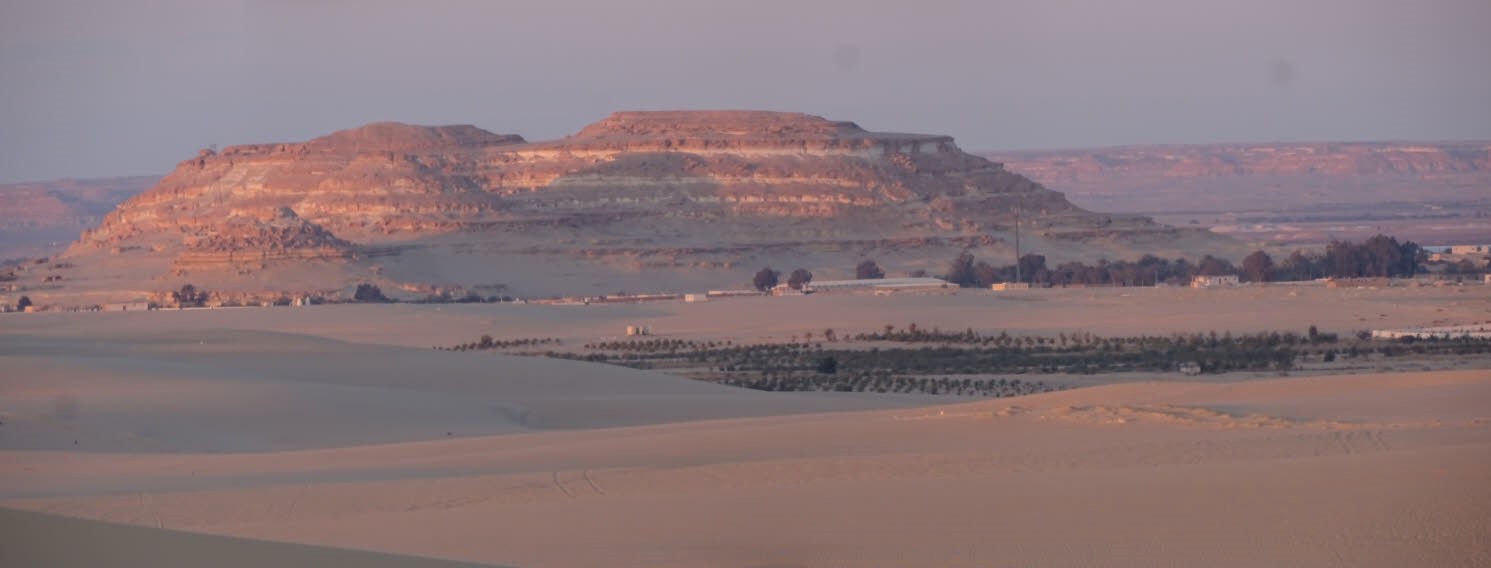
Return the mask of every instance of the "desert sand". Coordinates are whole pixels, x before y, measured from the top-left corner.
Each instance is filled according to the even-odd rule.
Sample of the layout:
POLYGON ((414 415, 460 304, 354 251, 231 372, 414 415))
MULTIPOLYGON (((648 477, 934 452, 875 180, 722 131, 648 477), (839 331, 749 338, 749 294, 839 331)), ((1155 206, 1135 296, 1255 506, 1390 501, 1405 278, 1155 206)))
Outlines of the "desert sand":
MULTIPOLYGON (((102 314, 14 314, 0 319, 0 507, 151 528, 150 536, 118 536, 137 529, 5 512, 5 524, 101 545, 157 537, 169 548, 186 532, 466 562, 514 566, 1136 566, 1168 565, 1479 566, 1491 559, 1491 369, 1426 370, 1388 366, 1329 376, 1124 377, 1123 382, 1031 396, 987 400, 739 390, 654 373, 565 361, 430 350, 490 333, 495 337, 561 337, 568 343, 616 336, 625 324, 648 324, 664 336, 778 340, 808 331, 866 332, 887 323, 1037 333, 1082 330, 1111 334, 1302 329, 1311 324, 1337 331, 1487 320, 1491 299, 1488 287, 1363 290, 1274 287, 1225 290, 1077 290, 892 297, 815 297, 613 306, 352 306, 102 314)), ((48 555, 18 529, 6 529, 3 550, 48 555)), ((235 541, 272 562, 291 563, 294 554, 260 542, 235 541)))

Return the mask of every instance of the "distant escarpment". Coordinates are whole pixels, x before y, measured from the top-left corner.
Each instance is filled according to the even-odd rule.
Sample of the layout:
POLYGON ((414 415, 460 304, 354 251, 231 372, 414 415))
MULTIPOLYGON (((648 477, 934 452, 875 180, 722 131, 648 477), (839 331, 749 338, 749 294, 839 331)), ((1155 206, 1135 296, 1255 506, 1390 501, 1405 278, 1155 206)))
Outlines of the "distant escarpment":
POLYGON ((1001 152, 985 154, 1015 171, 1065 193, 1084 207, 1151 216, 1167 222, 1204 226, 1249 240, 1293 244, 1317 244, 1333 238, 1360 239, 1378 233, 1391 233, 1429 245, 1485 241, 1491 231, 1491 141, 1393 142, 1229 144, 1173 146, 1133 146, 1097 149, 1001 152))
POLYGON ((1079 150, 1022 151, 991 153, 989 157, 1006 162, 1011 168, 1048 183, 1083 182, 1098 176, 1111 178, 1115 176, 1189 178, 1314 175, 1333 176, 1375 176, 1384 175, 1427 176, 1491 172, 1491 142, 1403 143, 1307 143, 1229 144, 1171 146, 1134 146, 1079 150))
POLYGON ((159 180, 159 175, 92 179, 68 179, 0 185, 0 260, 28 257, 46 257, 61 251, 64 245, 78 236, 79 231, 95 225, 120 202, 147 189, 159 180))
POLYGON ((1011 254, 1012 231, 1018 213, 1027 250, 1058 258, 1112 257, 1204 245, 1227 246, 1231 241, 1199 231, 1171 228, 1141 217, 1094 213, 1072 205, 1065 197, 986 159, 962 152, 948 136, 870 132, 856 125, 803 114, 743 111, 618 112, 563 139, 535 143, 466 126, 427 127, 381 122, 299 143, 234 146, 188 159, 153 187, 123 203, 73 244, 63 256, 80 267, 82 282, 90 271, 136 275, 111 279, 142 290, 188 282, 220 289, 345 289, 361 282, 375 282, 394 294, 417 295, 456 289, 507 289, 527 296, 737 286, 762 265, 805 266, 826 278, 850 271, 859 259, 874 257, 891 270, 939 272, 961 248, 985 248, 988 255, 1011 254))

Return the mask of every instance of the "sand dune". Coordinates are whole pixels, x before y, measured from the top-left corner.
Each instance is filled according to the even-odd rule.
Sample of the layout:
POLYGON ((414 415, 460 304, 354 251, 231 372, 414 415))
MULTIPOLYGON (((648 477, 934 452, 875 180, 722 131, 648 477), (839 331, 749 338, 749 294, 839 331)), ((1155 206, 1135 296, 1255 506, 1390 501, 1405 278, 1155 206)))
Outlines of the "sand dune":
POLYGON ((0 566, 107 566, 121 568, 189 568, 212 566, 220 568, 273 566, 284 567, 356 566, 367 568, 388 567, 419 568, 475 568, 482 565, 300 545, 205 535, 112 524, 4 509, 0 509, 0 533, 4 533, 7 546, 0 547, 0 566))
MULTIPOLYGON (((644 312, 697 336, 766 336, 809 329, 829 312, 867 299, 844 299, 800 311, 797 318, 756 313, 765 303, 730 304, 580 308, 482 306, 468 311, 397 307, 156 313, 86 320, 82 315, 0 321, 0 504, 16 509, 191 532, 510 566, 1145 566, 1158 565, 1485 566, 1491 557, 1491 372, 1481 369, 1193 382, 1166 377, 1031 396, 947 404, 947 400, 752 392, 615 367, 397 346, 446 334, 469 341, 472 333, 596 337, 644 312), (390 314, 423 322, 396 332, 376 322, 390 314)), ((1407 298, 1386 319, 1421 324, 1440 317, 1432 301, 1407 298)), ((967 312, 973 299, 955 297, 925 303, 934 315, 967 312)), ((1095 327, 1112 326, 1130 307, 1090 308, 1095 327)), ((885 304, 896 317, 913 312, 920 301, 885 304)), ((1215 302, 1220 313, 1247 304, 1246 296, 1215 302)), ((1378 310, 1376 296, 1346 305, 1349 310, 1378 310)), ((1160 327, 1205 325, 1189 315, 1160 327)), ((1081 310, 1067 306, 1053 312, 1058 321, 1081 310)))
POLYGON ((938 400, 932 397, 829 396, 751 391, 625 368, 561 360, 344 343, 336 340, 271 332, 211 329, 185 332, 102 333, 69 338, 7 337, 0 349, 0 362, 7 371, 1 380, 0 449, 132 452, 251 452, 331 447, 554 429, 597 428, 706 419, 904 406, 938 400))
POLYGON ((678 566, 843 565, 1150 565, 1158 561, 1210 565, 1304 564, 1365 566, 1482 565, 1491 558, 1484 536, 1491 525, 1491 415, 1484 414, 1491 384, 1485 372, 1456 372, 1284 379, 1243 385, 1167 383, 1123 385, 940 407, 739 419, 260 454, 102 454, 6 452, 5 487, 25 487, 41 497, 10 500, 8 506, 101 519, 238 536, 525 566, 616 565, 678 566), (1321 392, 1320 380, 1399 411, 1378 421, 1339 418, 1321 392), (1218 409, 1280 404, 1310 413, 1293 417, 1218 409))

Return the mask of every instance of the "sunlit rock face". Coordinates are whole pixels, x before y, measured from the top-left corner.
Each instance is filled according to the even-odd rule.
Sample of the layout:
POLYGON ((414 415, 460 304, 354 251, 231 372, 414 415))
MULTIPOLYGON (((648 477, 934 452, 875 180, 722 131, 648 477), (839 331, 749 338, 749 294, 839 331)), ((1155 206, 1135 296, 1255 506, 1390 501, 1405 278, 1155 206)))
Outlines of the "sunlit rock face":
POLYGON ((1076 208, 1061 195, 986 159, 962 152, 948 136, 870 132, 852 123, 795 113, 744 111, 618 112, 563 139, 537 142, 467 126, 429 127, 380 122, 299 143, 240 145, 202 153, 184 162, 152 188, 124 202, 73 244, 66 256, 146 254, 172 260, 172 271, 205 270, 217 262, 241 275, 284 262, 368 263, 371 258, 417 254, 436 243, 484 254, 541 254, 588 260, 625 258, 627 266, 724 267, 766 251, 866 254, 884 248, 1003 246, 1018 210, 1033 239, 1164 238, 1177 230, 1139 218, 1117 218, 1076 208))

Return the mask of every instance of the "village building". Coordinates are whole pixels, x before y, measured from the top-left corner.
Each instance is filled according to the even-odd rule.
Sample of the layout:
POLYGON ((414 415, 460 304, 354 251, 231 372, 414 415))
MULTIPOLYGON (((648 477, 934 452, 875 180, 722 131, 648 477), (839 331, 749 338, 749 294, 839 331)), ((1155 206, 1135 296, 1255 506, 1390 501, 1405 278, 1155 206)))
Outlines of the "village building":
POLYGON ((1239 276, 1235 275, 1198 275, 1192 278, 1191 285, 1192 288, 1204 288, 1217 287, 1236 286, 1240 284, 1239 276))
POLYGON ((813 291, 809 286, 805 285, 800 289, 792 288, 788 283, 782 283, 771 288, 770 293, 774 296, 797 296, 804 295, 813 291))

